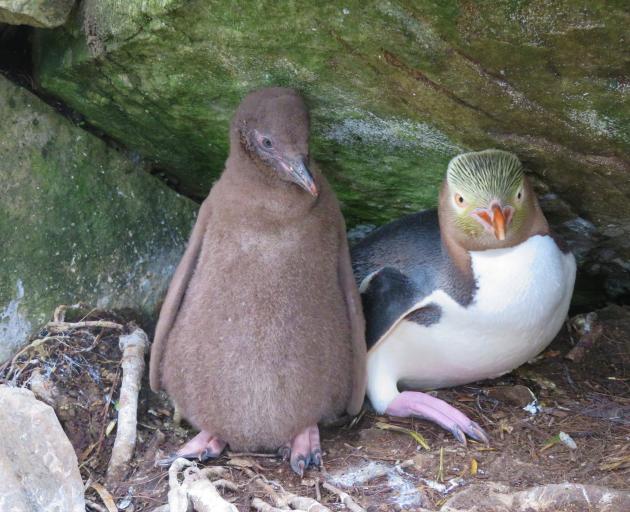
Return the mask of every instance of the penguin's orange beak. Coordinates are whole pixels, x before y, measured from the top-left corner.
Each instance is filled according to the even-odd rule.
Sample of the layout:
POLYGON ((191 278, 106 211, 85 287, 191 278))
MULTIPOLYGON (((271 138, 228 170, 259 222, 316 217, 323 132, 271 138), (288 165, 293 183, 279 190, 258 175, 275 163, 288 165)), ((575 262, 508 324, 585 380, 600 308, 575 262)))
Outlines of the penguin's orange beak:
POLYGON ((499 240, 505 240, 506 217, 502 208, 498 204, 494 204, 491 209, 492 213, 492 224, 495 237, 499 240))
POLYGON ((511 221, 513 213, 513 208, 510 206, 503 207, 498 201, 494 201, 489 208, 480 208, 472 212, 472 216, 481 223, 488 232, 493 234, 497 240, 502 241, 506 239, 506 231, 511 221))

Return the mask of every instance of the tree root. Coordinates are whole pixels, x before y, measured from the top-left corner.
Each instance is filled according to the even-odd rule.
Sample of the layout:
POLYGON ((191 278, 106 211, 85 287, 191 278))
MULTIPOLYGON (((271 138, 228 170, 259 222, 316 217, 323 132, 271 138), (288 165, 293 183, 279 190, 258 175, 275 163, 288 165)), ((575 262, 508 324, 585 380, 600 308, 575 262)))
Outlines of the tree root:
POLYGON ((331 512, 330 509, 320 503, 316 500, 311 498, 299 496, 283 489, 280 485, 274 484, 279 488, 276 490, 266 478, 245 467, 236 466, 242 471, 251 478, 254 483, 259 486, 264 493, 271 499, 274 505, 270 505, 259 498, 254 498, 250 504, 257 510, 265 512, 275 512, 279 510, 295 510, 313 512, 331 512))
POLYGON ((254 497, 251 502, 252 508, 259 512, 285 512, 288 510, 285 508, 277 508, 267 503, 260 498, 254 497))
MULTIPOLYGON (((213 474, 220 474, 224 473, 224 468, 211 467, 200 470, 195 463, 179 457, 171 465, 169 469, 169 488, 168 499, 170 512, 187 512, 190 504, 198 512, 239 512, 236 507, 221 497, 215 485, 208 477, 213 474), (183 482, 179 483, 178 475, 185 467, 183 482)), ((237 490, 238 486, 232 481, 222 479, 217 482, 219 486, 232 490, 237 490)))
POLYGON ((107 472, 107 481, 112 481, 120 478, 127 467, 132 457, 136 441, 138 398, 144 367, 144 355, 149 346, 149 342, 146 333, 141 329, 137 327, 131 334, 121 336, 119 340, 120 349, 123 353, 122 360, 123 377, 120 392, 120 408, 118 413, 117 432, 107 472))

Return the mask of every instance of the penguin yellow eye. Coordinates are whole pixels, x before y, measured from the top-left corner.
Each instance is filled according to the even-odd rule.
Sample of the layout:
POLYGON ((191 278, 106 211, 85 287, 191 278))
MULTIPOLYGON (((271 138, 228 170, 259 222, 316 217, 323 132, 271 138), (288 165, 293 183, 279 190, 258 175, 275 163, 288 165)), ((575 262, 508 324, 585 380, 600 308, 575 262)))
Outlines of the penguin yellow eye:
POLYGON ((456 204, 460 207, 464 207, 465 205, 465 201, 462 195, 458 193, 456 193, 454 197, 455 201, 456 204))

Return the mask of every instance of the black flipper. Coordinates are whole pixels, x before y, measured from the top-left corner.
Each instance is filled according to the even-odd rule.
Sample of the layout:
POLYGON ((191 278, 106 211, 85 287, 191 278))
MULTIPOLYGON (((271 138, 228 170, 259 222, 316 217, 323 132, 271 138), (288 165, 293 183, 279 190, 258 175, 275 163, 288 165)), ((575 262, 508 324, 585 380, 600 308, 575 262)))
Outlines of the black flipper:
MULTIPOLYGON (((420 289, 413 280, 398 270, 391 267, 384 267, 371 277, 366 289, 362 292, 362 302, 366 320, 366 340, 369 351, 397 321, 426 295, 426 291, 420 289)), ((435 322, 439 317, 439 307, 429 303, 426 308, 414 312, 412 320, 425 325, 435 322)))

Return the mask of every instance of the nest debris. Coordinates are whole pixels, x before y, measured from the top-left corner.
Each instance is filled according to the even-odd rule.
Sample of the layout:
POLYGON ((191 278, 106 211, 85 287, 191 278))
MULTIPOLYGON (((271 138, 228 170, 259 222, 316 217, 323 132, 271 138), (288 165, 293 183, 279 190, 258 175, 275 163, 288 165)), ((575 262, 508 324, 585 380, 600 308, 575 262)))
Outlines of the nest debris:
MULTIPOLYGON (((518 492, 537 485, 574 482, 627 491, 630 476, 630 378, 628 370, 630 335, 630 309, 613 306, 598 312, 597 341, 570 338, 574 331, 564 331, 545 353, 535 361, 500 379, 438 392, 442 397, 482 424, 491 437, 490 447, 471 442, 464 448, 437 427, 419 420, 380 417, 367 410, 348 427, 321 430, 326 463, 323 471, 309 470, 303 480, 293 474, 286 464, 269 455, 227 453, 212 463, 173 468, 180 491, 190 477, 206 490, 212 485, 229 509, 265 511, 307 509, 325 511, 437 510, 450 496, 479 484, 496 483, 518 492), (580 358, 574 361, 565 358, 575 346, 580 347, 580 358), (534 395, 536 403, 529 413, 522 408, 534 395)), ((146 371, 140 384, 137 405, 136 443, 131 460, 126 460, 107 478, 123 400, 120 389, 124 377, 120 339, 137 328, 124 314, 81 307, 60 307, 38 337, 0 367, 0 383, 30 387, 38 397, 53 406, 76 452, 85 483, 88 508, 98 512, 118 510, 141 512, 162 508, 170 495, 169 472, 154 464, 193 435, 186 423, 176 424, 172 406, 164 396, 149 392, 146 371)))

